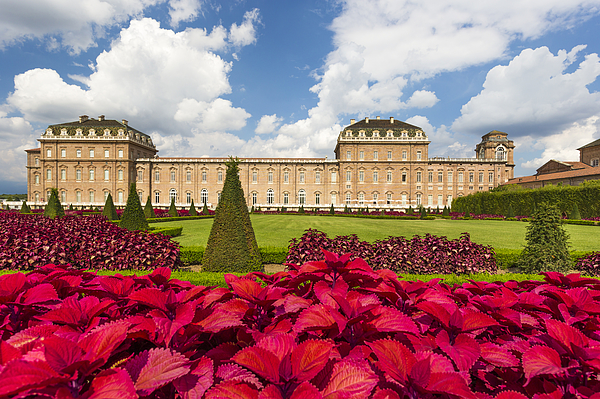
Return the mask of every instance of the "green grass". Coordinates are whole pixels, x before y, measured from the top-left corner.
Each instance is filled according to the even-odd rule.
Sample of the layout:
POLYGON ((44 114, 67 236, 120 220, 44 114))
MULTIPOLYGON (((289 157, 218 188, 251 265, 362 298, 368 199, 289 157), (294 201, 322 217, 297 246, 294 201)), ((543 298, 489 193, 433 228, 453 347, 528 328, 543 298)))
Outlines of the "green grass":
MULTIPOLYGON (((391 236, 400 236, 411 237, 416 234, 421 235, 428 233, 453 239, 458 238, 462 232, 469 232, 473 241, 480 244, 489 245, 495 248, 522 249, 525 244, 526 222, 471 220, 401 220, 287 215, 270 215, 252 214, 251 219, 259 247, 287 247, 292 238, 301 236, 306 229, 311 228, 325 232, 330 236, 356 234, 361 239, 371 242, 391 236)), ((165 222, 161 226, 183 226, 182 236, 173 238, 184 246, 206 246, 213 218, 172 222, 165 222)), ((600 241, 596 238, 600 231, 599 226, 564 225, 570 237, 571 250, 580 251, 600 251, 600 241)))

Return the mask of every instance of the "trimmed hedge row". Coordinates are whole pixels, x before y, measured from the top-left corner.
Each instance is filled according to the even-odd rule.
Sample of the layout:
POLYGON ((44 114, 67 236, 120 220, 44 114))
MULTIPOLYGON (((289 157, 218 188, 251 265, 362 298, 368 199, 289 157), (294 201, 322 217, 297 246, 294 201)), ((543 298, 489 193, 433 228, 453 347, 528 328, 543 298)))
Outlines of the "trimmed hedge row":
POLYGON ((149 218, 147 219, 148 223, 153 223, 166 222, 173 221, 192 220, 197 219, 214 218, 214 215, 200 215, 196 216, 187 216, 173 217, 153 218, 149 218))
MULTIPOLYGON (((263 264, 284 264, 288 253, 288 248, 267 247, 259 248, 259 250, 263 264)), ((205 248, 201 246, 192 246, 188 247, 182 247, 180 250, 180 258, 185 265, 195 265, 202 264, 203 257, 205 248)))
MULTIPOLYGON (((496 263, 499 269, 506 269, 510 268, 515 267, 517 261, 522 251, 521 249, 495 249, 495 255, 496 263)), ((592 251, 571 251, 570 255, 574 264, 576 264, 582 259, 593 253, 592 251)))
POLYGON ((172 237, 176 237, 181 235, 182 233, 183 226, 174 226, 176 227, 155 228, 157 229, 150 230, 149 233, 156 234, 161 234, 172 237))

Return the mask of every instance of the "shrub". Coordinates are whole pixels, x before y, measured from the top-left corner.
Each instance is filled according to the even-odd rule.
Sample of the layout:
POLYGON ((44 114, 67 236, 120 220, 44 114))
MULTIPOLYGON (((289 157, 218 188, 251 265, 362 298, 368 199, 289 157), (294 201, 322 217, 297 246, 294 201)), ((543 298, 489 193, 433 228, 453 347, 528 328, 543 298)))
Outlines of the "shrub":
POLYGON ((151 234, 160 234, 171 237, 175 237, 180 236, 182 232, 183 226, 174 226, 176 227, 171 227, 157 228, 150 231, 151 234))
POLYGON ((511 204, 509 203, 507 212, 506 213, 506 218, 513 218, 515 217, 515 213, 511 204))
POLYGON ((109 220, 118 220, 119 218, 117 214, 116 210, 111 194, 109 193, 105 202, 105 203, 102 214, 105 217, 109 220))
POLYGON ((150 196, 148 196, 147 199, 147 201, 144 207, 144 215, 146 219, 155 218, 156 216, 155 212, 152 205, 150 196))
POLYGON ((189 216, 197 216, 198 214, 197 210, 196 210, 194 205, 194 201, 192 198, 190 208, 188 212, 189 216))
POLYGON ((532 219, 527 227, 526 240, 526 245, 516 265, 522 270, 529 273, 547 271, 567 271, 572 269, 572 264, 568 249, 568 235, 563 228, 560 213, 557 207, 553 205, 542 203, 538 208, 532 219))
POLYGON ((332 203, 329 211, 330 216, 331 215, 334 215, 335 213, 335 209, 333 204, 332 203))
POLYGON ((177 217, 178 215, 178 213, 175 204, 175 199, 176 198, 172 197, 169 209, 167 213, 172 217, 177 217))
POLYGON ((288 252, 287 248, 269 247, 263 247, 258 249, 259 250, 263 264, 283 264, 286 260, 288 252))
POLYGON ((450 216, 450 211, 448 207, 446 206, 445 205, 442 213, 442 216, 450 216))
POLYGON ((206 202, 204 202, 202 212, 202 214, 207 215, 211 214, 210 213, 206 202))
POLYGON ((31 213, 31 209, 30 208, 25 200, 23 200, 22 206, 20 210, 20 213, 31 213))
POLYGON ((44 210, 44 216, 52 218, 61 217, 65 216, 64 210, 60 202, 58 193, 58 189, 52 187, 50 198, 49 198, 44 210))
POLYGON ((138 194, 136 188, 136 183, 132 182, 130 185, 128 197, 125 208, 120 218, 119 226, 131 231, 138 230, 148 230, 148 223, 144 215, 144 212, 141 206, 138 194))
POLYGON ((244 272, 262 270, 260 256, 239 176, 238 160, 231 157, 227 163, 226 177, 221 195, 221 199, 218 203, 213 224, 211 229, 203 259, 203 270, 217 272, 244 272))
POLYGON ((576 220, 580 220, 581 218, 581 217, 577 204, 574 204, 573 208, 569 216, 570 219, 576 220))
POLYGON ((421 207, 420 210, 420 218, 422 219, 426 217, 427 216, 427 212, 425 208, 423 207, 421 207))
POLYGON ((188 247, 182 247, 180 251, 180 257, 182 262, 186 265, 198 265, 202 264, 202 260, 204 252, 204 247, 200 246, 192 246, 188 247))
POLYGON ((576 263, 576 268, 583 273, 589 275, 596 276, 600 276, 600 252, 593 252, 578 259, 576 263))

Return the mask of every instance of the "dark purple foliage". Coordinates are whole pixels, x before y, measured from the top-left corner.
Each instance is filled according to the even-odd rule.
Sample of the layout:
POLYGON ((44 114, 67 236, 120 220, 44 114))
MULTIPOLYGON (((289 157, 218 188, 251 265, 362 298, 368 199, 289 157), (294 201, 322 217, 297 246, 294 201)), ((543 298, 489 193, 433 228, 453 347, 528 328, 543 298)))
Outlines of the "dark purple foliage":
POLYGON ((600 276, 600 252, 594 252, 586 256, 578 259, 576 266, 577 270, 578 270, 585 274, 596 276, 600 276))

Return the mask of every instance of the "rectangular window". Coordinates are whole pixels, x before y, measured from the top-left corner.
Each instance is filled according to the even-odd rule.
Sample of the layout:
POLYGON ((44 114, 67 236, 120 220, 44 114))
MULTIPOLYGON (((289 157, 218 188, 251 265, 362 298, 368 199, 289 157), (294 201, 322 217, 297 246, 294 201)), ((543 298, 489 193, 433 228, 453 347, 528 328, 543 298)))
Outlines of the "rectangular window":
POLYGON ((118 171, 118 180, 121 181, 123 180, 124 173, 122 169, 121 169, 119 170, 118 171))
POLYGON ((386 196, 386 201, 388 205, 391 204, 392 200, 392 194, 390 193, 389 192, 386 196))
POLYGON ((469 172, 469 182, 472 183, 473 183, 474 179, 474 174, 473 172, 469 172))
POLYGON ((61 156, 62 158, 66 158, 66 149, 61 149, 61 156))
POLYGON ((483 183, 484 179, 484 174, 483 172, 479 172, 479 183, 483 183))
POLYGON ((373 182, 376 183, 378 182, 378 171, 374 171, 373 174, 373 182))
POLYGON ((373 193, 373 203, 376 204, 377 204, 378 199, 378 195, 377 193, 373 193))
POLYGON ((81 158, 81 149, 76 149, 76 156, 77 158, 81 158))
POLYGON ((186 194, 186 203, 189 204, 191 203, 191 194, 192 193, 188 192, 186 194))
POLYGON ((160 203, 160 194, 157 190, 155 193, 155 197, 154 201, 156 204, 160 203))
POLYGON ((447 198, 447 204, 445 204, 449 207, 451 206, 452 200, 452 195, 448 195, 447 198))
POLYGON ((407 181, 407 174, 406 172, 402 172, 402 178, 401 176, 402 182, 402 183, 406 183, 407 181))
POLYGON ((47 177, 47 180, 51 180, 52 178, 52 171, 51 169, 47 169, 46 173, 47 177))
POLYGON ((109 173, 110 173, 108 169, 105 169, 104 172, 104 180, 107 181, 109 180, 109 173))
POLYGON ((223 182, 223 172, 219 170, 218 173, 218 181, 219 183, 223 182))
POLYGON ((438 172, 438 183, 442 183, 443 181, 443 172, 438 172))
POLYGON ((66 180, 66 169, 61 169, 61 180, 64 180, 62 181, 66 180))
POLYGON ((351 151, 347 151, 347 160, 350 160, 351 158, 351 151))
POLYGON ((305 172, 301 171, 299 174, 299 183, 304 183, 305 181, 305 172))
POLYGON ((90 158, 94 158, 94 149, 90 149, 89 152, 89 156, 90 158))
POLYGON ((316 193, 315 196, 315 203, 316 205, 320 205, 320 193, 316 193))
POLYGON ((461 183, 463 182, 463 172, 459 172, 458 175, 458 182, 461 183))
POLYGON ((443 197, 442 195, 438 195, 438 197, 437 201, 438 201, 437 205, 442 206, 443 204, 443 197))
POLYGON ((316 171, 315 174, 315 183, 320 184, 321 182, 321 176, 320 171, 316 171))
POLYGON ((171 171, 170 176, 170 180, 171 182, 175 182, 176 177, 176 173, 175 171, 171 171))
POLYGON ((118 152, 118 156, 119 158, 123 158, 123 156, 124 154, 122 149, 119 149, 118 152))
POLYGON ((417 172, 416 176, 416 180, 419 184, 422 180, 422 172, 417 172))
POLYGON ((452 183, 453 179, 453 173, 452 171, 448 171, 448 183, 452 183))
POLYGON ((374 151, 373 154, 373 158, 374 160, 378 160, 378 151, 374 151))
POLYGON ((39 166, 39 158, 35 158, 35 166, 39 166))
MULTIPOLYGON (((207 171, 202 171, 201 178, 202 176, 202 182, 205 183, 207 182, 207 171)), ((187 181, 191 181, 191 171, 187 171, 188 179, 187 181)))
MULTIPOLYGON (((160 173, 157 169, 154 173, 155 178, 155 182, 160 182, 160 173)), ((119 180, 121 180, 120 178, 119 180)))
POLYGON ((289 193, 284 193, 283 201, 285 205, 289 204, 289 193))
POLYGON ((123 197, 124 199, 123 191, 119 191, 118 194, 117 199, 118 197, 118 203, 122 203, 124 202, 123 197))
POLYGON ((94 191, 90 191, 89 194, 89 202, 92 203, 95 201, 95 195, 94 191))
POLYGON ((257 183, 257 171, 253 171, 252 174, 252 181, 253 183, 257 183))
POLYGON ((422 196, 419 192, 417 195, 416 193, 416 203, 417 205, 421 205, 422 196))
POLYGON ((591 162, 591 166, 594 167, 598 167, 599 165, 599 159, 593 159, 591 162))
POLYGON ((109 158, 109 151, 110 150, 106 149, 104 151, 104 156, 105 158, 109 158))
POLYGON ((257 193, 252 193, 252 205, 256 205, 257 203, 257 193))
POLYGON ((332 183, 336 183, 337 177, 337 175, 335 171, 332 171, 331 174, 331 181, 332 183))
POLYGON ((76 201, 77 203, 81 203, 81 191, 77 191, 76 194, 76 201))
POLYGON ((408 151, 404 150, 402 152, 402 160, 407 160, 407 152, 408 151))
POLYGON ((392 181, 392 173, 391 171, 387 171, 386 178, 387 183, 391 183, 392 181))
POLYGON ((81 169, 77 169, 76 172, 76 179, 77 181, 81 181, 82 177, 82 173, 81 169))
POLYGON ((95 180, 95 171, 94 169, 90 169, 89 172, 89 180, 91 181, 95 180))
POLYGON ((493 183, 493 172, 489 172, 488 181, 489 183, 493 183))
POLYGON ((346 181, 349 182, 351 181, 351 171, 346 171, 346 181))
POLYGON ((269 184, 273 183, 273 173, 274 172, 270 171, 268 173, 268 183, 271 183, 269 184))
POLYGON ((431 206, 433 205, 433 195, 429 194, 431 195, 428 195, 428 205, 431 206))
POLYGON ((47 150, 47 158, 51 158, 52 152, 52 151, 49 147, 47 150))
POLYGON ((40 177, 37 173, 35 176, 35 184, 40 184, 40 177))
POLYGON ((392 151, 387 151, 387 159, 390 160, 392 159, 392 151))
POLYGON ((428 172, 428 182, 431 183, 433 182, 433 172, 429 171, 431 172, 428 172))
POLYGON ((284 171, 284 183, 289 183, 289 173, 288 171, 284 171))
POLYGON ((346 204, 350 204, 351 202, 351 195, 352 194, 348 193, 346 195, 346 204))
POLYGON ((421 159, 421 151, 417 151, 417 161, 420 161, 421 159))
POLYGON ((334 192, 332 193, 331 194, 331 204, 335 205, 336 203, 336 193, 334 192))
POLYGON ((138 182, 142 182, 143 180, 143 171, 139 170, 137 172, 137 180, 138 182))
POLYGON ((104 199, 105 203, 108 197, 109 193, 108 191, 104 191, 104 199))
POLYGON ((359 160, 364 160, 364 151, 360 151, 359 154, 359 160))
POLYGON ((407 194, 402 194, 401 198, 402 202, 402 204, 404 207, 407 203, 407 194))
POLYGON ((364 182, 364 172, 365 171, 361 170, 359 172, 359 182, 364 182))

